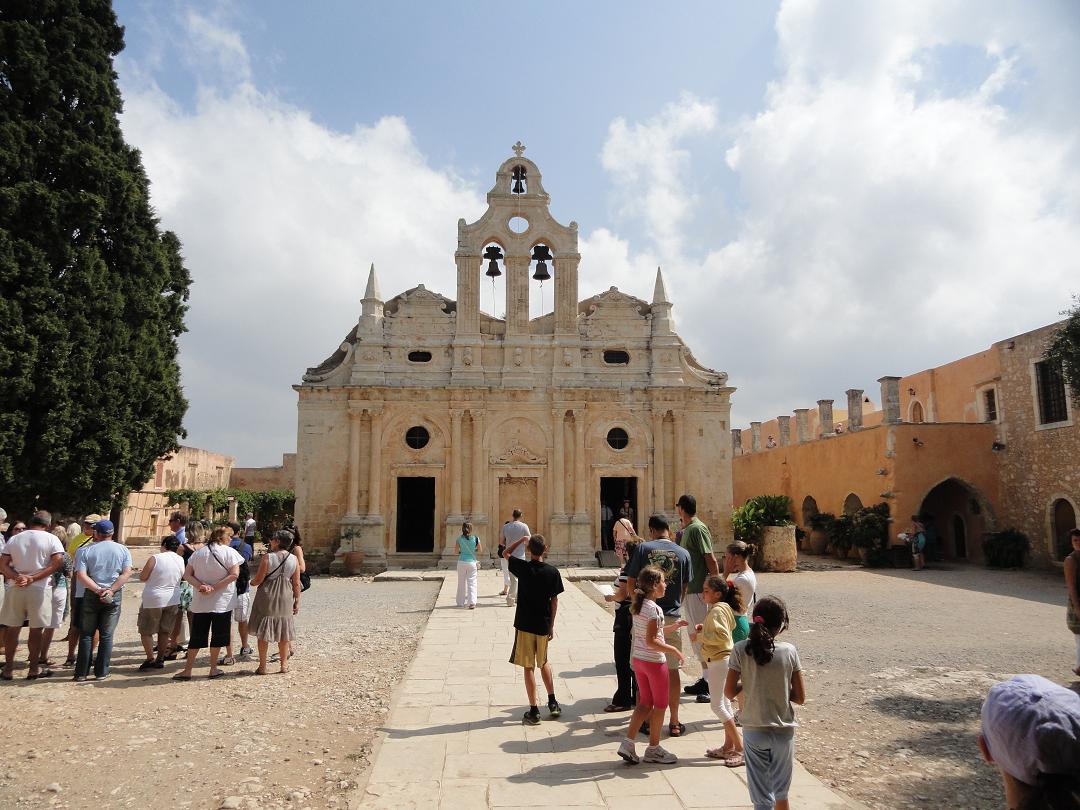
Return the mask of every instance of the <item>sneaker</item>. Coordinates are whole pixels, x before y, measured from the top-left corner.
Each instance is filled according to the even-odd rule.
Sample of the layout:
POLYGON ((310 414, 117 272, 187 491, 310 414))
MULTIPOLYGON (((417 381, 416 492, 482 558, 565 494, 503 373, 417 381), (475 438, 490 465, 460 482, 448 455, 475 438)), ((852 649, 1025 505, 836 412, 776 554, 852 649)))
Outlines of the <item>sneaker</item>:
POLYGON ((561 708, 558 702, 554 700, 548 702, 549 715, 553 719, 558 719, 561 715, 561 708))
POLYGON ((650 746, 645 749, 643 760, 647 763, 672 764, 677 763, 677 757, 660 746, 650 746))
POLYGON ((87 676, 76 675, 72 679, 72 681, 77 682, 87 682, 88 680, 87 676))
POLYGON ((240 652, 241 655, 245 655, 249 656, 254 654, 253 648, 249 647, 243 647, 240 652))
POLYGON ((154 668, 154 660, 146 660, 138 667, 138 671, 142 672, 147 671, 154 668))
POLYGON ((541 718, 539 712, 534 712, 531 710, 525 712, 522 719, 523 724, 531 726, 537 726, 541 724, 541 718))
POLYGON ((702 704, 706 704, 711 703, 711 694, 707 692, 705 693, 701 693, 696 696, 696 702, 702 704))
POLYGON ((707 680, 703 678, 700 678, 692 684, 683 687, 684 694, 691 695, 709 694, 709 686, 707 680))
POLYGON ((639 764, 641 760, 636 751, 635 745, 630 739, 624 738, 620 745, 617 754, 629 764, 634 765, 639 764))

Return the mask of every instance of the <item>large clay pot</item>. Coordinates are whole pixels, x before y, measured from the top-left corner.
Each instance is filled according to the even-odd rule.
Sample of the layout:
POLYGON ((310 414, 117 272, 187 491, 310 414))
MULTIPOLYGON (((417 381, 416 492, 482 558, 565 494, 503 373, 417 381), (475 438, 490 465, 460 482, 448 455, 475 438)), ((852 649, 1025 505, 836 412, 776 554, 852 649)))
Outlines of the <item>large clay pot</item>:
POLYGON ((361 573, 365 556, 364 552, 347 552, 343 557, 343 562, 346 573, 353 575, 361 573))
POLYGON ((792 572, 796 570, 797 564, 797 548, 795 540, 795 526, 765 526, 761 538, 760 561, 759 568, 764 571, 783 572, 792 572))
POLYGON ((808 539, 808 549, 811 554, 818 555, 825 555, 829 540, 827 533, 822 530, 811 530, 808 539))

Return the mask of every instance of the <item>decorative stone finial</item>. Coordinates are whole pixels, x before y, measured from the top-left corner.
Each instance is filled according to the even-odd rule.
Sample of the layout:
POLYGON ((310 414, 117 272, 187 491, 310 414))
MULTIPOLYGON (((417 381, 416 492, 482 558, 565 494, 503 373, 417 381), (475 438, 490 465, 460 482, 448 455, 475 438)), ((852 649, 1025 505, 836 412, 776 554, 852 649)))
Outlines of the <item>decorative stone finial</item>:
POLYGON ((382 299, 373 262, 370 267, 364 298, 366 300, 378 301, 382 299))
POLYGON ((512 152, 513 151, 517 157, 521 157, 523 154, 526 148, 519 139, 512 148, 512 152))
POLYGON ((653 304, 671 304, 668 296, 660 267, 658 265, 654 288, 653 299, 653 304))

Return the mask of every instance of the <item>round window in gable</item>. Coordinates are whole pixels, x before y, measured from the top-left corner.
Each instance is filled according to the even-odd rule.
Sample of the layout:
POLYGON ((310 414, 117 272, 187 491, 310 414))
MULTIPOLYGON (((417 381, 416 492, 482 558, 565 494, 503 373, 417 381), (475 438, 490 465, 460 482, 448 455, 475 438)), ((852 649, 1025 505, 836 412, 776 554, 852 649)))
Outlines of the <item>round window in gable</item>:
POLYGON ((408 353, 407 359, 411 362, 418 363, 426 363, 432 361, 432 356, 431 352, 425 351, 413 351, 408 353))
POLYGON ((422 449, 429 443, 430 437, 429 431, 422 426, 413 426, 408 429, 406 433, 406 442, 409 447, 413 449, 422 449))
POLYGON ((603 353, 603 359, 606 364, 613 365, 628 365, 630 361, 629 353, 623 350, 605 350, 603 353))
POLYGON ((612 449, 621 450, 627 447, 629 440, 627 432, 622 428, 617 427, 611 429, 607 435, 607 442, 612 449))

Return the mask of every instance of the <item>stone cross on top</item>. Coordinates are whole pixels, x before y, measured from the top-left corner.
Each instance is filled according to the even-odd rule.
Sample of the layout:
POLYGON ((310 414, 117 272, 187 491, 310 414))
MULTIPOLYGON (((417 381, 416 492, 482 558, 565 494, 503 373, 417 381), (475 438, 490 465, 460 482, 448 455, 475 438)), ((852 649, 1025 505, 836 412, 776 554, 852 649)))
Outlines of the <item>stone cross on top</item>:
POLYGON ((521 157, 526 148, 519 139, 512 148, 512 152, 513 151, 517 157, 521 157))

